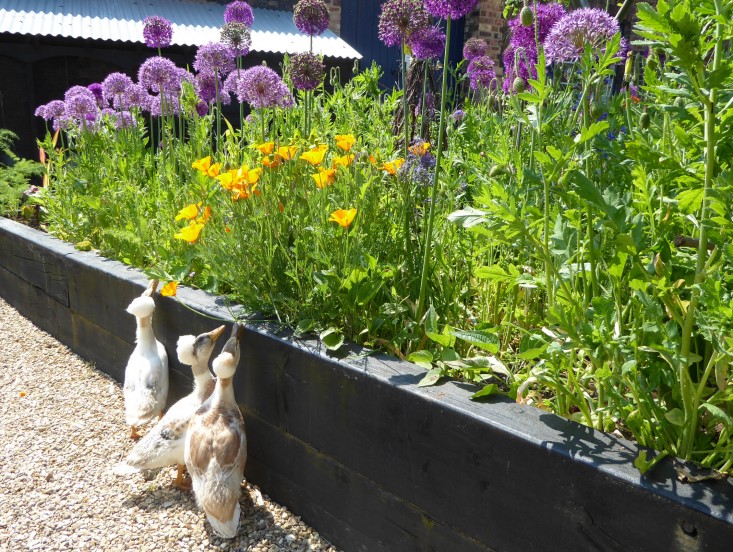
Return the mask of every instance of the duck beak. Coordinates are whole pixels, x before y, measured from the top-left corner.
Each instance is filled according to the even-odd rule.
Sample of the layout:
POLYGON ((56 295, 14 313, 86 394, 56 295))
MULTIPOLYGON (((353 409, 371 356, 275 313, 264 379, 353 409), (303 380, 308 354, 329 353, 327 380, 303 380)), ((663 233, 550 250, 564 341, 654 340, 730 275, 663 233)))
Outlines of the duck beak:
POLYGON ((151 297, 155 292, 159 283, 159 279, 152 279, 147 288, 142 294, 142 296, 149 297, 151 297))
POLYGON ((236 322, 232 330, 232 337, 236 337, 237 341, 241 340, 244 334, 245 327, 242 323, 236 322))
POLYGON ((211 340, 215 342, 223 333, 225 329, 225 325, 223 325, 208 333, 208 334, 211 339, 211 340))
POLYGON ((232 328, 232 332, 231 336, 227 341, 222 350, 222 352, 227 352, 233 355, 235 354, 239 347, 239 342, 244 332, 244 325, 239 323, 235 323, 232 328))

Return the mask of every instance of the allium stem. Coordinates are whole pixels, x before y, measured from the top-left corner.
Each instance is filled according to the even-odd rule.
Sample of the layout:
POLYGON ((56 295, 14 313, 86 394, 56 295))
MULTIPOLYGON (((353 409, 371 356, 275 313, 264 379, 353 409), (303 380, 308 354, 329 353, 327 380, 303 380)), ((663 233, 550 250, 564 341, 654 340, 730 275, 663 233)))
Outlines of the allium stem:
POLYGON ((440 104, 440 114, 435 167, 431 192, 431 200, 427 227, 425 236, 420 285, 416 316, 416 321, 420 322, 424 312, 427 287, 427 276, 433 229, 438 182, 443 146, 443 137, 445 126, 445 112, 449 59, 449 50, 451 27, 451 19, 449 15, 446 19, 446 44, 444 54, 440 104))
POLYGON ((407 159, 409 143, 408 107, 408 100, 407 96, 408 92, 407 85, 407 72, 405 60, 405 42, 403 38, 400 51, 403 91, 403 115, 404 137, 405 141, 404 148, 404 158, 407 159))

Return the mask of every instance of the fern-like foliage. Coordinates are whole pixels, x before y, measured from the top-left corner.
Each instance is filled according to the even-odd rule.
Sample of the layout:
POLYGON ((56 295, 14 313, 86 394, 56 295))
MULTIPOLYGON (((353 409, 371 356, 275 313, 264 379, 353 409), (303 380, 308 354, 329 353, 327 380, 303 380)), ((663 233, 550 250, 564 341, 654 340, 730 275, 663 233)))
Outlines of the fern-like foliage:
POLYGON ((43 172, 43 166, 35 161, 21 158, 12 151, 12 147, 18 136, 13 132, 7 129, 0 129, 0 214, 14 216, 17 211, 23 192, 29 187, 30 179, 34 176, 40 176, 43 172))

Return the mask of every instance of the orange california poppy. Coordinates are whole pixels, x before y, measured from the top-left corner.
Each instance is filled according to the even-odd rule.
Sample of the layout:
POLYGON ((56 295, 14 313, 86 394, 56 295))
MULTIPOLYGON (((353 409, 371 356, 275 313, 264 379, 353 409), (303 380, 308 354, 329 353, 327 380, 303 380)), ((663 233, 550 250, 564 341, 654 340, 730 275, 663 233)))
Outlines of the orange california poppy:
POLYGON ((274 149, 274 142, 266 142, 264 143, 255 145, 254 147, 259 150, 259 151, 265 155, 270 155, 274 149))
POLYGON ((191 204, 187 206, 180 210, 175 218, 176 222, 185 219, 186 220, 190 220, 194 219, 198 216, 201 203, 196 204, 191 204))
POLYGON ((313 148, 307 152, 304 153, 299 157, 315 166, 319 165, 323 160, 328 149, 328 146, 324 145, 320 145, 313 148))
POLYGON ((192 167, 200 172, 209 176, 215 177, 219 175, 221 164, 219 163, 211 164, 211 156, 207 156, 192 163, 192 167))
POLYGON ((383 164, 380 168, 385 171, 392 175, 396 175, 398 171, 405 161, 403 158, 399 158, 392 161, 383 163, 383 164))
POLYGON ((310 175, 315 181, 318 188, 322 189, 331 184, 335 181, 336 169, 333 168, 329 169, 319 169, 319 173, 310 175))
POLYGON ((277 155, 284 160, 291 160, 294 158, 297 151, 299 149, 298 146, 280 146, 277 151, 277 155))
POLYGON ((230 170, 217 176, 216 178, 220 183, 225 190, 231 191, 234 186, 241 180, 245 177, 236 169, 230 169, 230 170))
POLYGON ((279 155, 275 154, 274 156, 268 156, 264 157, 261 161, 262 165, 267 168, 274 168, 280 165, 282 161, 282 159, 279 155))
POLYGON ((175 296, 177 292, 178 282, 174 281, 170 281, 163 286, 160 290, 160 294, 163 296, 175 296))
POLYGON ((205 224, 191 220, 189 225, 182 228, 178 233, 174 234, 174 238, 185 241, 189 243, 195 243, 198 239, 201 232, 205 224))
POLYGON ((345 154, 347 155, 334 157, 333 162, 334 167, 340 166, 347 167, 352 163, 355 157, 353 154, 345 154))
POLYGON ((430 142, 422 142, 409 147, 408 149, 410 153, 411 153, 415 156, 421 156, 427 153, 430 147, 430 142))
POLYGON ((338 147, 347 152, 350 150, 355 143, 356 139, 354 135, 350 134, 344 135, 336 135, 335 138, 337 147, 338 147))
POLYGON ((328 220, 335 222, 344 228, 347 228, 352 222, 357 212, 357 208, 353 208, 348 210, 340 209, 333 212, 328 220))

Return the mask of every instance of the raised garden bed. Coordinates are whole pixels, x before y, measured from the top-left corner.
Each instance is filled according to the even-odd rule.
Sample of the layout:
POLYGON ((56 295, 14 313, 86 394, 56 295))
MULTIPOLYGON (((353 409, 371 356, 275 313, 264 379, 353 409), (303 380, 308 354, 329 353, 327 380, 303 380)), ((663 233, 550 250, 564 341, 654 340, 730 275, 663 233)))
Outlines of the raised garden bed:
MULTIPOLYGON (((236 393, 246 419, 250 450, 245 476, 345 550, 549 551, 582 550, 626 551, 729 550, 733 542, 733 484, 730 479, 690 484, 678 481, 672 461, 665 458, 649 476, 641 476, 632 464, 639 447, 534 408, 496 399, 489 403, 472 403, 460 385, 453 382, 425 389, 416 386, 425 371, 412 364, 353 348, 348 358, 334 359, 316 339, 299 339, 268 325, 249 325, 243 344, 242 362, 236 376, 236 393)), ((0 217, 0 295, 26 317, 119 381, 134 340, 134 322, 123 309, 148 283, 143 273, 92 253, 76 251, 72 246, 32 229, 0 217)), ((158 297, 154 325, 159 338, 173 354, 178 335, 211 329, 217 323, 206 316, 231 320, 230 310, 214 295, 181 288, 176 299, 158 297)), ((190 371, 173 361, 171 367, 171 392, 174 399, 190 389, 190 371)))

